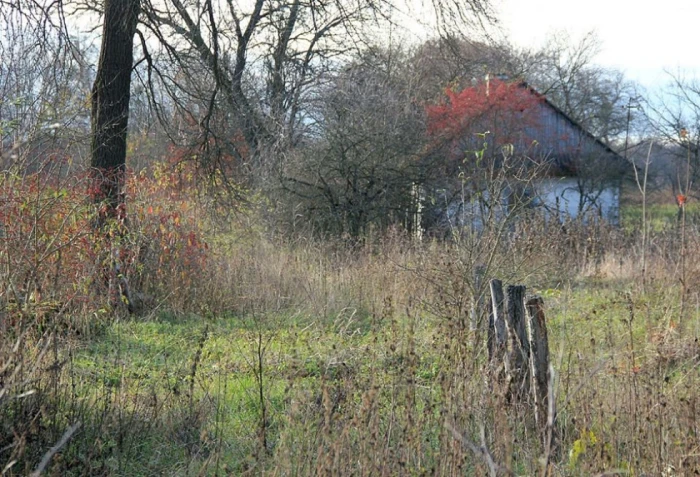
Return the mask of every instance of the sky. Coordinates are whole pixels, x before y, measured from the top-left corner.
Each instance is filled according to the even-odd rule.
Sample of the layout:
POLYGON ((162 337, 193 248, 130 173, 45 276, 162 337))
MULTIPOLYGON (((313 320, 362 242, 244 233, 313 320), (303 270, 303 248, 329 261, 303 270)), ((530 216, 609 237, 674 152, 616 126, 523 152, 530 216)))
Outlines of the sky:
POLYGON ((666 0, 662 2, 647 0, 592 0, 580 1, 558 0, 494 0, 494 5, 499 16, 501 28, 514 44, 524 47, 534 47, 542 44, 549 33, 564 29, 574 39, 581 39, 586 33, 594 31, 601 43, 601 51, 595 61, 603 66, 613 67, 625 72, 628 79, 637 81, 649 89, 656 89, 668 81, 668 75, 663 71, 680 72, 689 77, 700 75, 700 54, 698 34, 700 30, 700 0, 666 0))

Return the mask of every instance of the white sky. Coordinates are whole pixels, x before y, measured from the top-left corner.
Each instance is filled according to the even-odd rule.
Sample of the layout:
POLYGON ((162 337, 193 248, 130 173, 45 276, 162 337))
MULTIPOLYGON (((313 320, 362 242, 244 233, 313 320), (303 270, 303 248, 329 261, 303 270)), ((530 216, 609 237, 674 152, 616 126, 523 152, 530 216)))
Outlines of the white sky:
POLYGON ((700 72, 700 35, 700 1, 696 0, 589 0, 582 1, 558 0, 494 0, 501 22, 501 26, 514 44, 522 46, 539 46, 548 34, 558 30, 567 31, 573 39, 577 40, 590 31, 595 31, 603 46, 596 62, 604 66, 614 67, 625 72, 629 79, 636 80, 651 89, 666 82, 668 76, 664 74, 664 69, 674 72, 683 71, 690 76, 700 72))

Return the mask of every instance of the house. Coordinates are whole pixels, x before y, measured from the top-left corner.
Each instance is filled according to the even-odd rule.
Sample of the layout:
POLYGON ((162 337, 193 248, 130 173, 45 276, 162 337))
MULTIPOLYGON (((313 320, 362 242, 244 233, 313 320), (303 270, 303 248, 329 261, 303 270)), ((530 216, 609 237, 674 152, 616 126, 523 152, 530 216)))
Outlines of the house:
POLYGON ((493 213, 494 205, 507 208, 514 198, 527 199, 528 207, 541 209, 547 216, 561 219, 583 217, 604 219, 614 224, 619 224, 621 178, 629 167, 625 159, 594 136, 541 94, 524 82, 509 82, 488 78, 483 82, 458 92, 447 90, 445 102, 427 108, 428 130, 434 144, 434 154, 445 160, 447 176, 457 173, 463 178, 482 178, 468 183, 463 179, 459 191, 450 198, 445 195, 447 220, 453 220, 456 215, 493 213), (503 175, 501 190, 486 192, 490 182, 503 175), (511 167, 510 179, 501 171, 511 167), (490 171, 484 177, 484 169, 490 171))
POLYGON ((620 199, 622 179, 630 167, 626 159, 595 137, 546 98, 527 85, 521 85, 533 94, 541 98, 538 114, 541 119, 538 135, 539 153, 548 160, 550 167, 547 176, 538 180, 538 196, 543 206, 561 216, 575 218, 582 215, 592 215, 601 217, 615 225, 619 225, 620 199))

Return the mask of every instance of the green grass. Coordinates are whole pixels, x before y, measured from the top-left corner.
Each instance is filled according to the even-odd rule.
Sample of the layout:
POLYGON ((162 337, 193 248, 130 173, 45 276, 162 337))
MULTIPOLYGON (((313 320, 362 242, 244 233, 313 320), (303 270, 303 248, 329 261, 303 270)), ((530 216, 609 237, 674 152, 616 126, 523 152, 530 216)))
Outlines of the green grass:
MULTIPOLYGON (((647 207, 647 220, 651 231, 659 232, 672 229, 678 225, 678 207, 674 204, 649 204, 647 207)), ((624 229, 629 232, 642 229, 642 214, 643 210, 641 205, 629 205, 621 207, 621 223, 624 229)), ((689 223, 700 224, 700 204, 694 203, 686 204, 686 219, 689 223)))
MULTIPOLYGON (((389 412, 410 413, 403 390, 410 358, 405 339, 410 321, 417 362, 412 372, 419 391, 412 406, 420 413, 428 412, 422 438, 433 449, 425 454, 439 453, 440 418, 433 404, 444 401, 438 383, 450 362, 436 345, 436 322, 427 316, 413 323, 405 317, 371 329, 351 329, 305 320, 270 317, 258 322, 234 317, 206 320, 193 316, 177 319, 165 317, 149 322, 130 321, 113 323, 101 335, 75 352, 73 360, 74 374, 82 377, 78 393, 96 403, 108 393, 124 393, 123 399, 116 399, 123 412, 133 412, 157 421, 148 432, 139 434, 140 444, 132 448, 125 460, 110 459, 111 470, 121 475, 146 475, 153 472, 195 476, 202 468, 240 473, 260 465, 280 446, 288 452, 311 453, 301 445, 316 446, 314 431, 295 421, 294 404, 303 398, 306 408, 317 406, 319 417, 323 412, 324 393, 352 392, 343 398, 350 416, 362 405, 366 390, 379 386, 382 419, 376 423, 383 432, 389 432, 389 412), (261 410, 255 372, 257 346, 261 339, 265 347, 264 391, 268 417, 267 436, 268 454, 261 451, 259 434, 261 410), (148 400, 161 403, 157 416, 149 406, 148 400), (297 437, 311 442, 296 442, 297 437)), ((561 395, 598 402, 594 390, 586 386, 575 393, 570 389, 587 380, 602 388, 613 389, 629 379, 631 367, 643 369, 654 361, 648 345, 650 336, 668 317, 663 304, 676 299, 660 293, 642 296, 621 285, 597 281, 560 289, 544 289, 553 358, 561 379, 561 395)), ((584 469, 592 451, 580 448, 594 445, 580 440, 585 428, 595 433, 597 442, 623 456, 616 427, 604 416, 575 400, 574 409, 562 408, 562 424, 570 427, 572 436, 567 445, 576 447, 572 469, 584 469), (591 415, 581 417, 582 409, 591 415)), ((351 431, 345 438, 361 447, 362 432, 351 431)), ((599 405, 615 408, 616 404, 604 400, 599 405)), ((623 458, 617 465, 628 465, 623 458)))
MULTIPOLYGON (((37 421, 43 441, 35 440, 26 462, 35 463, 69 424, 80 421, 83 427, 52 465, 60 475, 325 475, 485 475, 484 461, 456 440, 445 424, 455 425, 469 441, 479 444, 483 425, 486 443, 496 460, 520 475, 537 475, 544 450, 530 408, 513 402, 487 362, 483 335, 476 342, 464 321, 465 309, 457 300, 461 275, 446 275, 439 270, 440 290, 428 294, 435 282, 415 288, 412 295, 382 295, 383 305, 345 299, 361 280, 344 282, 342 306, 314 313, 300 306, 273 313, 209 318, 164 313, 146 320, 137 318, 107 322, 56 351, 64 364, 57 383, 48 372, 37 387, 37 421), (259 350, 263 349, 263 402, 266 414, 264 447, 261 439, 262 415, 258 376, 259 350)), ((700 335, 698 309, 689 307, 682 333, 678 333, 680 291, 672 274, 651 280, 644 291, 634 270, 625 274, 621 264, 609 277, 603 272, 573 275, 562 269, 534 276, 525 284, 544 298, 556 384, 560 449, 552 457, 561 476, 593 475, 612 468, 660 474, 662 466, 694 454, 698 440, 689 429, 694 429, 695 384, 700 377, 692 338, 700 335)), ((3 410, 3 422, 22 422, 21 408, 3 410)), ((14 469, 18 476, 32 469, 14 469)))
MULTIPOLYGON (((218 457, 231 471, 241 471, 259 450, 259 434, 261 411, 256 375, 258 343, 264 346, 263 386, 268 416, 268 446, 274 448, 292 386, 295 394, 312 394, 320 392, 320 381, 341 379, 371 364, 360 359, 361 349, 369 344, 368 336, 359 330, 340 333, 333 327, 323 327, 313 322, 290 324, 286 317, 269 317, 257 323, 252 319, 226 318, 207 320, 192 316, 179 319, 162 318, 150 322, 125 321, 113 323, 96 339, 90 340, 73 353, 72 371, 78 382, 78 392, 84 399, 97 403, 109 393, 124 393, 126 398, 118 403, 123 411, 137 413, 161 421, 153 431, 167 438, 168 445, 154 437, 153 441, 145 440, 129 456, 129 466, 138 469, 141 464, 151 461, 153 455, 168 454, 165 470, 177 473, 196 472, 197 465, 203 465, 210 454, 216 450, 218 457), (189 451, 172 453, 179 445, 189 451)), ((152 467, 149 463, 143 468, 145 476, 152 467)))

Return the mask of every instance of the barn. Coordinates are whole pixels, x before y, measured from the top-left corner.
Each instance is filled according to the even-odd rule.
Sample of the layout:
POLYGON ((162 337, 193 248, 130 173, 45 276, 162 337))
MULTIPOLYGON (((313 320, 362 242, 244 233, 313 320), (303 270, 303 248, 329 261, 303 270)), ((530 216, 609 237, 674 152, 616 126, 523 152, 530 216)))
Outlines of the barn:
POLYGON ((620 199, 622 179, 629 168, 626 160, 567 115, 545 97, 526 84, 518 85, 540 100, 538 104, 539 127, 537 131, 539 155, 550 163, 548 174, 537 181, 537 194, 540 204, 549 211, 562 217, 576 218, 582 215, 600 217, 615 225, 619 225, 620 199))
MULTIPOLYGON (((434 155, 444 159, 446 175, 453 177, 458 170, 460 177, 477 177, 479 168, 503 166, 514 158, 537 170, 520 193, 528 195, 528 206, 541 210, 546 216, 564 220, 568 218, 602 219, 614 224, 619 224, 620 194, 622 179, 629 166, 624 158, 594 136, 545 97, 525 82, 510 82, 488 78, 484 81, 457 92, 447 90, 445 102, 427 108, 429 131, 435 146, 434 155)), ((443 201, 446 205, 446 218, 453 223, 456 216, 473 215, 474 211, 484 208, 479 202, 486 199, 506 206, 516 186, 510 186, 498 192, 499 198, 494 201, 494 192, 486 193, 487 181, 482 180, 481 184, 460 184, 461 191, 448 197, 450 188, 444 187, 443 201), (465 187, 472 188, 469 194, 464 193, 465 187)))

